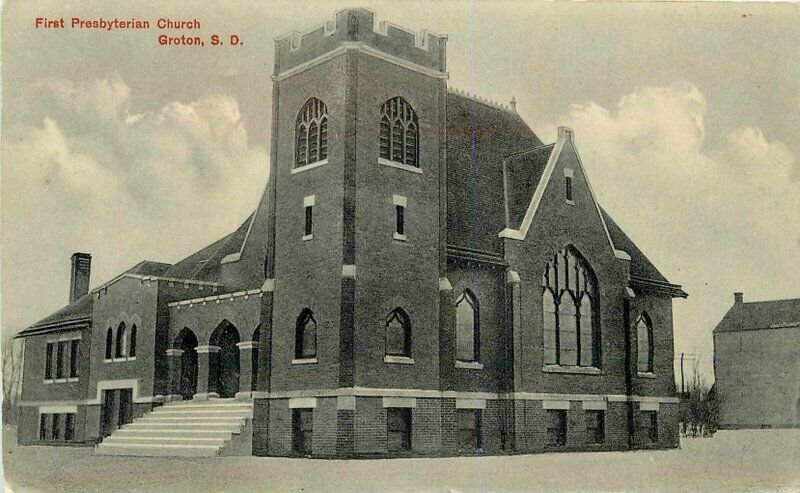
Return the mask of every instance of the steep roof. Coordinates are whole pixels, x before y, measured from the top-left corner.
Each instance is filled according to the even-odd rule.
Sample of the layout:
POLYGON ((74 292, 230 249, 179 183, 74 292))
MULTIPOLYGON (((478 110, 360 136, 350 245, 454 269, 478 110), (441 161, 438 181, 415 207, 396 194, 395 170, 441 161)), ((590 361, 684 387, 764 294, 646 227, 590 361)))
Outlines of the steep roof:
POLYGON ((508 192, 507 197, 509 216, 509 224, 505 227, 517 228, 521 225, 531 200, 533 193, 538 186, 550 157, 556 144, 550 144, 514 154, 505 158, 506 168, 506 179, 508 192))
POLYGON ((505 157, 518 152, 541 146, 542 142, 527 125, 518 114, 461 93, 450 91, 447 96, 447 176, 448 244, 456 247, 494 253, 502 253, 502 240, 496 235, 504 227, 505 213, 502 164, 505 157))
POLYGON ((615 247, 626 252, 631 258, 630 272, 631 276, 643 278, 665 283, 669 282, 647 257, 617 224, 606 211, 601 208, 602 213, 615 247))
POLYGON ((737 304, 730 308, 723 318, 715 328, 714 333, 732 332, 752 330, 781 328, 788 327, 800 327, 800 298, 794 299, 748 302, 737 304))
POLYGON ((60 309, 20 332, 16 337, 19 337, 75 328, 91 321, 93 302, 94 298, 88 294, 81 297, 72 303, 60 309))
POLYGON ((235 231, 196 252, 173 265, 161 275, 165 277, 206 281, 218 281, 220 263, 225 256, 241 251, 253 214, 251 214, 235 231))

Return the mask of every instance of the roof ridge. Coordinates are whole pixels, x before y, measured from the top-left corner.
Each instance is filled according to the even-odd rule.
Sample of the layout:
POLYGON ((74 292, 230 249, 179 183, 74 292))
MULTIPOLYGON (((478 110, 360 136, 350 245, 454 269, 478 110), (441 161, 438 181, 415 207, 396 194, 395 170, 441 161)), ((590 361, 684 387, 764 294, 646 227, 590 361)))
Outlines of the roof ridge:
POLYGON ((783 299, 767 300, 749 301, 745 301, 741 304, 745 305, 749 304, 772 303, 777 303, 789 301, 796 301, 800 302, 800 298, 785 298, 783 299))
POLYGON ((519 117, 519 114, 508 106, 504 104, 485 98, 474 93, 470 94, 469 92, 453 87, 448 87, 448 92, 465 97, 482 104, 508 113, 515 116, 519 117))
POLYGON ((196 271, 192 273, 191 278, 196 278, 199 274, 209 264, 208 260, 213 259, 231 240, 234 236, 238 229, 238 228, 222 239, 220 246, 211 254, 208 258, 198 262, 200 265, 196 271))
POLYGON ((544 144, 523 150, 518 151, 505 155, 504 154, 504 158, 512 157, 524 154, 538 150, 542 150, 549 147, 553 147, 557 144, 552 143, 550 144, 544 144))

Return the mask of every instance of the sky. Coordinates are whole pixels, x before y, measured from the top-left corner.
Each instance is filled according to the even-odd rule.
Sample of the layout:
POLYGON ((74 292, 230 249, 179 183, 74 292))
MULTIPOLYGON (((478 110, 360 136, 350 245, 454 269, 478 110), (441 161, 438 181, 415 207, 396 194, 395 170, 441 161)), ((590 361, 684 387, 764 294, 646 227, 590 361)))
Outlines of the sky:
POLYGON ((267 180, 273 38, 293 30, 306 31, 327 21, 339 7, 364 6, 375 11, 376 21, 388 20, 414 30, 426 29, 447 34, 449 85, 505 104, 515 97, 519 113, 544 142, 553 142, 558 125, 573 127, 577 146, 599 201, 672 283, 682 284, 690 298, 674 302, 675 351, 694 354, 705 377, 711 379, 712 329, 733 303, 733 291, 744 291, 745 300, 800 298, 800 5, 780 4, 496 2, 223 2, 142 2, 114 5, 99 1, 8 1, 2 17, 2 131, 0 183, 0 321, 4 335, 13 334, 64 305, 68 296, 70 254, 79 250, 93 254, 92 285, 96 286, 144 259, 174 262, 235 229, 254 208, 267 180), (200 36, 238 34, 242 46, 159 46, 158 31, 112 31, 35 28, 35 17, 117 18, 200 20, 200 36))

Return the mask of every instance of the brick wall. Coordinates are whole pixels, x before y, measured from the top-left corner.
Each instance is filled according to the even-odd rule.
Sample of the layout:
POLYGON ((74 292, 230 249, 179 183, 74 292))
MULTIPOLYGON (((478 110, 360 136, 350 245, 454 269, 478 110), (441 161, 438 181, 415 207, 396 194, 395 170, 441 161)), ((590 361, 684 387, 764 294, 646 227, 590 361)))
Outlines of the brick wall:
POLYGON ((427 399, 417 398, 416 403, 417 407, 412 410, 412 452, 422 455, 435 455, 439 454, 442 447, 442 411, 440 399, 427 399))
POLYGON ((794 427, 800 426, 800 387, 797 383, 797 377, 800 373, 800 359, 796 356, 800 350, 800 328, 787 328, 717 333, 714 338, 716 386, 720 404, 721 426, 727 428, 794 427))
POLYGON ((355 453, 360 456, 383 455, 387 454, 387 416, 385 408, 382 405, 382 399, 378 398, 365 398, 360 397, 356 399, 355 424, 355 453))

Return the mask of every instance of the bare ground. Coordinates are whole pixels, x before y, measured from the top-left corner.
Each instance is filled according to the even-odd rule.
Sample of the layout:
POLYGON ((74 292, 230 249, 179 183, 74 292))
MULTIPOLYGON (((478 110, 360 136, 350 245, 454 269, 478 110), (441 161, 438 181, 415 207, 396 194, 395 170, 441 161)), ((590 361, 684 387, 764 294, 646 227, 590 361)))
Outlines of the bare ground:
POLYGON ((424 492, 461 493, 484 492, 580 492, 591 491, 614 492, 701 492, 800 491, 800 430, 724 431, 709 439, 685 439, 679 450, 599 453, 572 453, 469 458, 368 460, 343 461, 248 457, 212 459, 175 459, 95 457, 88 448, 17 446, 13 444, 13 432, 4 432, 3 460, 7 487, 18 493, 37 492, 207 492, 424 492))

